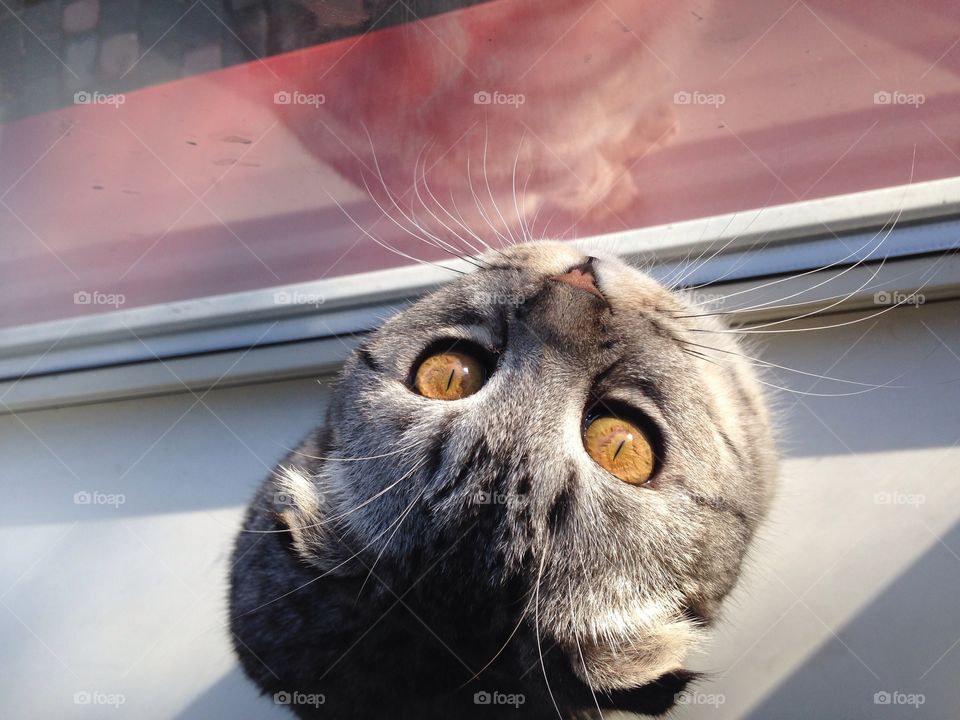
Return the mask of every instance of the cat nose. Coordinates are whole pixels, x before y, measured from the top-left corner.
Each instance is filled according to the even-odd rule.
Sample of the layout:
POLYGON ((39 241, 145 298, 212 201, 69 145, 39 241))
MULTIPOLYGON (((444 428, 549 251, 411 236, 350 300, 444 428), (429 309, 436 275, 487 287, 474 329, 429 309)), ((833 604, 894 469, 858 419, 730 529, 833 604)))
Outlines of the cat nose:
POLYGON ((565 283, 573 287, 589 293, 593 295, 605 303, 608 303, 605 297, 596 285, 596 278, 593 269, 593 264, 597 259, 593 257, 589 257, 585 262, 570 268, 567 272, 560 275, 550 276, 547 280, 565 283))

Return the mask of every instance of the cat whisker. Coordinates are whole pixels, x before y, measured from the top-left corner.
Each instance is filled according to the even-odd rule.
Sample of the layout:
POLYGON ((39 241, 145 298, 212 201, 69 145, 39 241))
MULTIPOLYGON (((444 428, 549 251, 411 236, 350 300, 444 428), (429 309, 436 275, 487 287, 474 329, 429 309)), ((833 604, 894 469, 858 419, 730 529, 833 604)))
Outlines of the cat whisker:
POLYGON ((512 244, 517 244, 518 241, 514 237, 509 225, 501 212, 493 195, 489 180, 487 169, 487 159, 489 135, 489 125, 485 121, 485 133, 482 166, 483 174, 488 196, 508 235, 512 244))
MULTIPOLYGON (((812 310, 809 312, 770 322, 756 325, 751 325, 752 328, 761 328, 774 326, 795 321, 816 315, 823 314, 840 305, 866 288, 870 283, 874 281, 882 269, 887 259, 883 258, 878 265, 870 277, 868 278, 856 288, 845 295, 823 307, 812 310)), ((834 278, 831 278, 814 287, 818 287, 834 278)), ((846 270, 852 269, 857 266, 852 266, 846 270)), ((752 309, 759 309, 759 306, 752 309)))
POLYGON ((511 641, 516 634, 526 618, 528 612, 533 601, 533 594, 531 591, 530 596, 524 609, 520 614, 520 618, 503 644, 490 660, 474 674, 474 675, 457 689, 461 689, 478 678, 486 669, 490 667, 509 645, 511 641))
MULTIPOLYGON (((395 481, 372 496, 363 501, 353 508, 340 514, 327 517, 318 522, 303 525, 298 527, 302 530, 320 527, 332 526, 351 514, 361 509, 384 495, 404 480, 408 479, 415 471, 421 467, 425 463, 421 462, 416 464, 408 471, 395 481)), ((248 530, 242 529, 241 532, 252 534, 280 534, 289 532, 289 529, 263 530, 248 530)))
POLYGON ((341 462, 352 462, 363 461, 388 457, 402 453, 414 448, 426 442, 426 439, 415 441, 404 447, 397 450, 375 455, 366 456, 350 457, 316 456, 294 449, 284 448, 299 456, 315 460, 341 462))
MULTIPOLYGON (((750 312, 767 308, 790 307, 793 305, 778 305, 784 301, 813 291, 839 278, 858 267, 862 263, 867 262, 870 258, 882 245, 893 229, 894 225, 891 225, 889 231, 881 238, 876 247, 872 248, 867 254, 848 267, 818 283, 781 298, 740 309, 736 312, 750 312)), ((842 298, 838 302, 821 310, 821 312, 843 302, 854 294, 860 291, 876 278, 888 258, 883 257, 871 277, 856 290, 843 296, 835 296, 826 299, 842 298)), ((786 279, 792 279, 801 275, 794 275, 786 279)), ((795 317, 786 321, 800 319, 795 317)), ((796 305, 809 304, 811 303, 799 303, 796 305)), ((824 302, 820 300, 811 302, 824 302)), ((818 271, 826 268, 819 268, 818 271)))
POLYGON ((391 534, 384 543, 380 551, 371 566, 358 592, 356 600, 358 602, 367 583, 370 579, 377 564, 407 517, 426 492, 428 485, 424 483, 424 486, 413 500, 401 514, 396 522, 391 534))
POLYGON ((384 535, 391 529, 396 521, 393 522, 380 532, 368 543, 345 559, 322 573, 273 599, 235 616, 231 620, 249 615, 273 604, 325 578, 337 570, 355 559, 363 552, 372 546, 384 535))
POLYGON ((506 259, 507 257, 499 248, 491 246, 478 235, 471 230, 467 224, 458 206, 452 190, 451 189, 450 196, 451 205, 456 213, 456 222, 482 244, 488 251, 492 251, 497 253, 506 259))
POLYGON ((686 354, 698 358, 715 365, 718 367, 722 367, 718 362, 702 353, 701 353, 687 349, 681 349, 686 354))
MULTIPOLYGON (((758 367, 773 368, 828 381, 877 389, 885 388, 894 389, 901 389, 908 386, 892 385, 897 378, 881 384, 856 381, 805 371, 756 358, 752 358, 744 354, 691 342, 680 340, 684 344, 716 352, 740 357, 750 364, 758 367)), ((706 355, 699 353, 705 359, 706 355)))
POLYGON ((533 240, 525 224, 524 218, 519 206, 516 187, 516 178, 517 168, 523 145, 526 133, 526 128, 524 131, 519 142, 513 166, 511 183, 513 202, 519 225, 519 231, 524 241, 533 240))
POLYGON ((541 561, 535 586, 534 616, 535 622, 535 633, 538 653, 545 682, 548 693, 560 720, 563 720, 563 716, 559 709, 547 676, 541 642, 539 616, 540 594, 540 587, 548 548, 546 545, 542 551, 541 561))
MULTIPOLYGON (((733 235, 722 245, 711 254, 704 259, 704 255, 716 244, 716 240, 710 243, 693 262, 693 267, 690 267, 681 277, 671 284, 671 290, 681 285, 688 278, 708 263, 725 250, 733 243, 745 234, 766 208, 766 204, 761 209, 756 212, 742 231, 733 235)), ((720 231, 719 238, 727 231, 737 217, 738 213, 733 213, 727 223, 720 231)), ((772 196, 773 190, 767 200, 767 205, 772 196)), ((706 231, 706 223, 703 230, 706 231)))
POLYGON ((499 231, 488 216, 479 197, 476 192, 472 181, 471 158, 468 151, 467 160, 467 172, 468 186, 478 211, 481 217, 487 224, 496 237, 506 246, 511 246, 515 244, 512 240, 499 231))
MULTIPOLYGON (((772 301, 742 308, 732 310, 687 314, 667 314, 674 319, 685 319, 716 316, 737 315, 750 312, 776 311, 788 308, 796 308, 811 305, 817 305, 837 299, 847 299, 851 297, 849 292, 816 299, 794 303, 778 304, 780 300, 772 301)), ((911 273, 905 273, 888 280, 892 282, 908 277, 911 273)), ((869 284, 862 289, 868 291, 881 285, 870 286, 869 284)), ((798 293, 792 295, 787 298, 801 294, 813 288, 808 288, 798 293)), ((745 321, 745 325, 749 326, 749 321, 745 321)), ((709 306, 710 302, 705 303, 709 306)))
MULTIPOLYGON (((466 275, 466 272, 438 263, 421 259, 408 254, 382 241, 374 236, 366 229, 361 226, 346 210, 336 198, 326 190, 328 196, 337 206, 349 221, 364 235, 380 246, 397 255, 413 261, 419 264, 429 265, 461 275, 466 275)), ((373 200, 381 210, 389 217, 389 215, 375 199, 373 200)))
MULTIPOLYGON (((841 265, 854 257, 879 237, 881 238, 876 247, 855 263, 853 267, 868 259, 882 246, 894 229, 902 216, 905 203, 906 195, 912 185, 914 175, 916 159, 916 147, 915 145, 909 176, 901 197, 898 209, 892 215, 892 219, 884 223, 870 239, 857 249, 849 253, 845 257, 823 266, 738 291, 721 297, 717 301, 725 301, 731 297, 761 289, 776 284, 826 270, 841 265), (884 233, 889 223, 889 229, 884 233)), ((696 286, 691 286, 688 290, 698 289, 716 283, 719 279, 696 286)), ((820 221, 829 232, 838 240, 841 239, 826 224, 820 221)), ((788 298, 781 298, 778 302, 788 298)))
MULTIPOLYGON (((400 215, 418 230, 426 232, 414 219, 410 218, 397 202, 387 184, 383 175, 371 136, 365 125, 363 125, 370 147, 375 169, 382 188, 390 202, 400 215)), ((427 244, 432 244, 422 236, 412 231, 396 219, 392 213, 388 212, 378 200, 367 183, 366 174, 361 171, 361 177, 364 187, 371 199, 385 217, 407 234, 427 244)), ((400 251, 371 236, 367 231, 363 232, 380 245, 402 256, 423 264, 429 264, 449 269, 445 266, 420 259, 400 251)), ((456 253, 451 253, 462 260, 465 258, 456 253)), ((360 226, 354 221, 354 225, 360 226)))
MULTIPOLYGON (((488 266, 482 258, 483 251, 475 245, 440 218, 424 200, 420 194, 417 179, 414 185, 416 195, 421 204, 434 219, 438 223, 470 249, 474 255, 473 260, 477 263, 484 264, 484 268, 488 266)), ((488 249, 491 248, 464 225, 456 220, 453 216, 439 201, 430 188, 426 175, 426 162, 424 162, 420 178, 427 193, 435 205, 455 223, 459 224, 468 234, 472 236, 488 249)))
MULTIPOLYGON (((719 334, 733 333, 742 334, 762 334, 808 332, 839 328, 857 324, 878 317, 909 303, 911 295, 906 295, 900 300, 894 304, 868 315, 843 322, 806 328, 794 328, 762 329, 772 325, 776 325, 805 317, 811 316, 819 313, 811 313, 788 319, 742 329, 734 328, 723 330, 710 330, 703 328, 688 329, 687 332, 699 332, 719 334)), ((938 263, 934 264, 924 275, 928 274, 932 276, 923 282, 912 295, 918 295, 933 280, 932 273, 938 263)), ((945 254, 941 258, 949 256, 945 254)))
MULTIPOLYGON (((663 283, 669 290, 674 291, 679 285, 678 276, 682 273, 689 262, 692 254, 702 241, 706 233, 709 226, 709 220, 703 222, 703 226, 700 234, 696 241, 686 253, 678 266, 665 277, 663 283)), ((716 241, 710 243, 711 248, 716 241)))
MULTIPOLYGON (((421 235, 411 230, 405 225, 401 223, 379 202, 367 183, 366 175, 361 172, 361 178, 368 194, 384 216, 405 233, 416 239, 444 250, 442 246, 428 240, 421 235)), ((375 168, 383 190, 392 205, 400 215, 416 229, 426 234, 430 234, 424 229, 400 207, 386 183, 374 151, 373 155, 375 168)), ((466 259, 457 253, 447 250, 447 252, 462 260, 466 259)), ((418 260, 423 263, 429 261, 418 260)))
MULTIPOLYGON (((411 208, 410 222, 419 230, 434 242, 429 242, 424 238, 422 240, 470 264, 479 269, 483 269, 487 267, 479 257, 471 257, 460 253, 458 248, 436 235, 428 231, 416 221, 416 216, 411 208)), ((415 162, 413 183, 412 187, 415 197, 423 208, 432 216, 434 220, 442 226, 450 233, 463 241, 463 239, 440 219, 426 203, 420 193, 419 185, 420 181, 418 171, 420 167, 420 160, 427 149, 426 145, 415 162)), ((426 162, 424 159, 422 171, 425 177, 426 169, 426 162)), ((470 246, 472 250, 477 254, 477 249, 470 246)))
MULTIPOLYGON (((743 236, 753 225, 756 221, 770 206, 770 202, 776 189, 776 185, 772 185, 770 193, 762 206, 756 212, 744 229, 740 231, 729 241, 680 280, 674 287, 679 286, 681 282, 701 268, 729 246, 734 241, 743 236)), ((704 286, 720 282, 738 269, 746 260, 749 253, 765 249, 770 243, 769 239, 757 248, 757 244, 764 238, 762 234, 744 253, 744 257, 740 262, 733 265, 723 274, 707 283, 686 287, 687 290, 697 289, 704 286)))
POLYGON ((885 386, 871 387, 856 391, 833 393, 818 393, 807 391, 803 391, 770 383, 758 378, 756 381, 761 384, 768 387, 797 395, 817 397, 847 397, 860 395, 880 389, 885 386))
MULTIPOLYGON (((592 685, 580 642, 579 637, 574 633, 574 638, 576 643, 579 657, 584 674, 584 679, 592 696, 600 718, 600 720, 603 720, 603 714, 597 697, 592 685)), ((573 613, 573 609, 574 605, 572 587, 568 581, 568 606, 571 612, 571 622, 575 627, 576 619, 573 613)), ((581 555, 581 563, 586 573, 586 565, 581 555)))
MULTIPOLYGON (((536 239, 535 229, 538 218, 545 203, 539 202, 532 218, 528 224, 528 233, 532 239, 536 239)), ((534 170, 531 170, 528 176, 523 189, 524 205, 526 208, 526 200, 527 184, 532 176, 534 170)), ((546 236, 545 232, 540 235, 542 236, 546 236)))

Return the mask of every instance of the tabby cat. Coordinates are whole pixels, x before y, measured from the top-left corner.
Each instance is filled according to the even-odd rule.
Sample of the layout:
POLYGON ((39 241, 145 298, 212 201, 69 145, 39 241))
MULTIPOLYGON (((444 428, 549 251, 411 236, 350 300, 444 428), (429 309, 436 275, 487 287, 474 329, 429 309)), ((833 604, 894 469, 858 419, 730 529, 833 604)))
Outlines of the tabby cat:
POLYGON ((259 688, 303 718, 592 718, 612 709, 655 715, 668 711, 694 674, 684 668, 684 655, 701 640, 737 579, 746 550, 772 499, 777 462, 767 411, 751 365, 722 321, 614 257, 589 257, 566 243, 531 243, 486 253, 477 268, 390 318, 361 344, 346 363, 324 422, 266 480, 249 509, 235 549, 230 600, 234 644, 245 671, 259 688))

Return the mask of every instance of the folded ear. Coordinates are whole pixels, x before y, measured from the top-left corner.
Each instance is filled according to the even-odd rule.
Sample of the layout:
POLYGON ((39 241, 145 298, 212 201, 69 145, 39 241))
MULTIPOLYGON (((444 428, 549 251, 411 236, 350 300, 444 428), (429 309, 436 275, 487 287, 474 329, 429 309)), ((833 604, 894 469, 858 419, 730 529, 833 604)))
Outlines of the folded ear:
POLYGON ((271 501, 279 523, 290 532, 292 548, 300 559, 314 565, 330 546, 331 537, 326 527, 322 499, 319 489, 307 472, 298 466, 280 466, 274 472, 272 485, 274 492, 271 501))
POLYGON ((666 673, 652 682, 635 688, 596 693, 596 700, 602 710, 616 710, 654 716, 665 714, 676 704, 679 694, 684 691, 688 683, 699 678, 699 674, 681 669, 666 673))

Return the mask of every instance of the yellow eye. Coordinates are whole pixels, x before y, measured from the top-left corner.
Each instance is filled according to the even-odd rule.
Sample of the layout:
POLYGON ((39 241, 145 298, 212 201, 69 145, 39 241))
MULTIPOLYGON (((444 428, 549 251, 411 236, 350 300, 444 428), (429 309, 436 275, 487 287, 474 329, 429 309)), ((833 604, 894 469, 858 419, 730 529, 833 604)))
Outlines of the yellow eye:
POLYGON ((454 400, 464 398, 477 392, 486 380, 484 366, 475 358, 459 351, 450 351, 429 356, 417 368, 414 384, 418 393, 429 398, 447 400, 454 400))
POLYGON ((624 482, 640 486, 649 479, 654 470, 655 458, 652 446, 646 435, 634 423, 610 416, 601 416, 589 422, 584 433, 584 445, 589 455, 602 467, 624 482))

